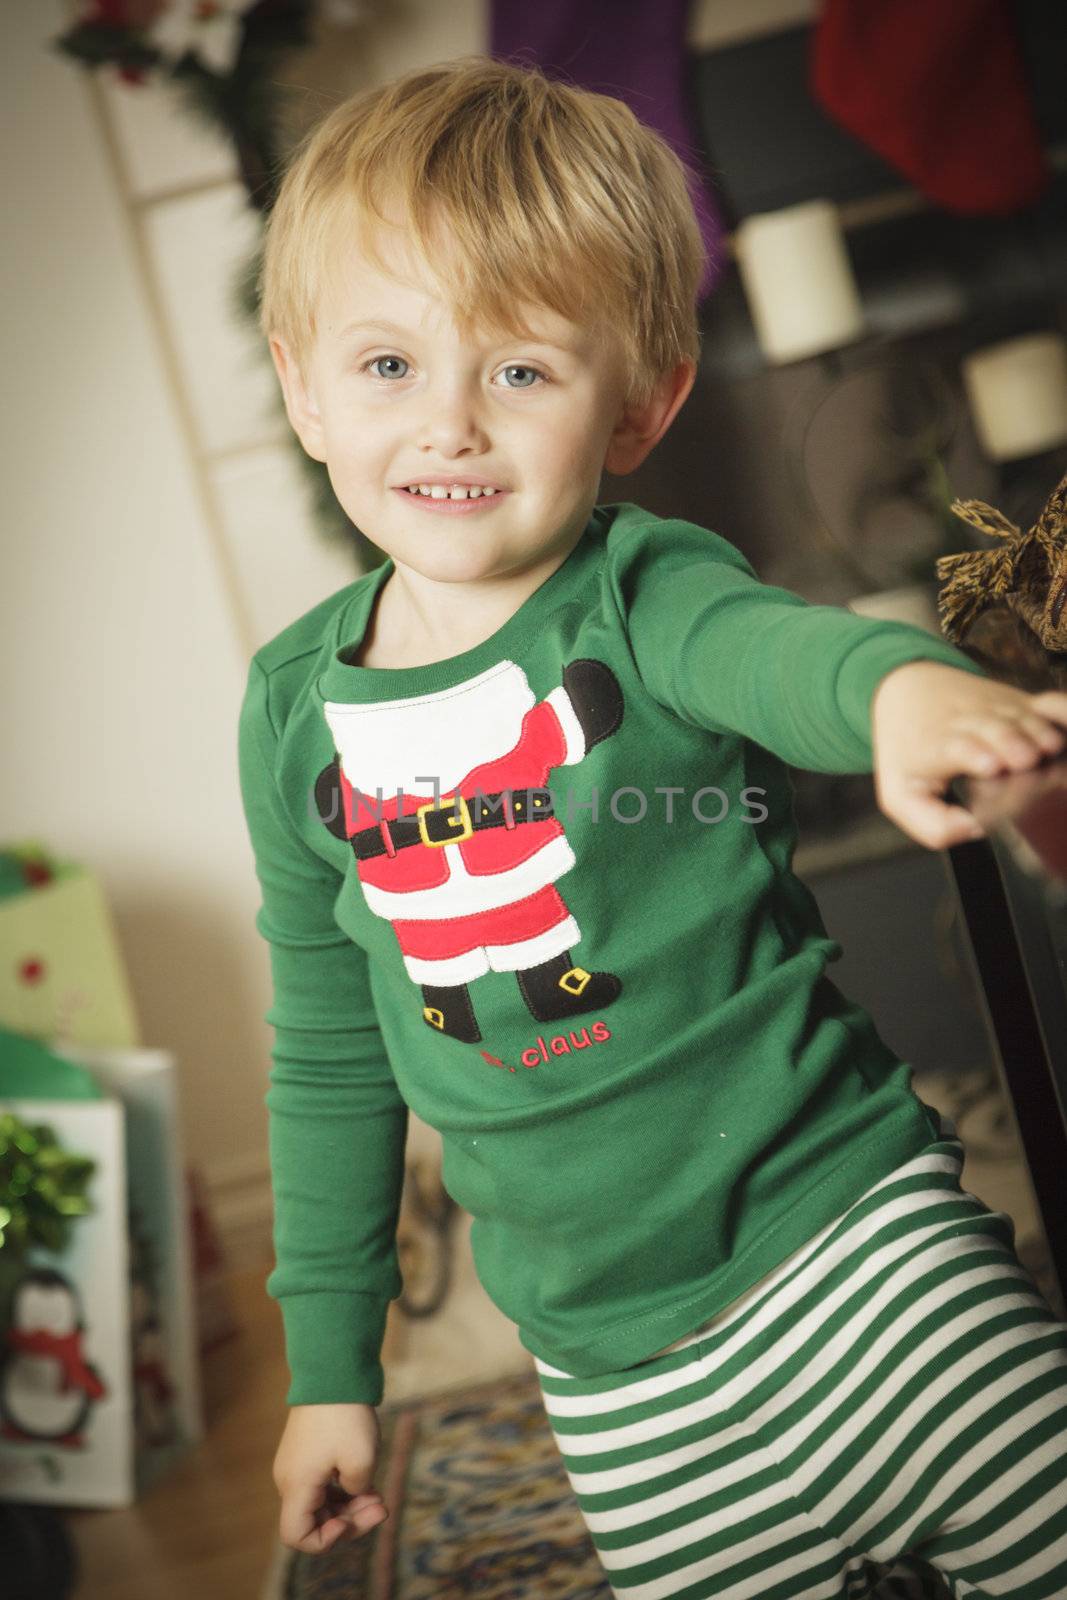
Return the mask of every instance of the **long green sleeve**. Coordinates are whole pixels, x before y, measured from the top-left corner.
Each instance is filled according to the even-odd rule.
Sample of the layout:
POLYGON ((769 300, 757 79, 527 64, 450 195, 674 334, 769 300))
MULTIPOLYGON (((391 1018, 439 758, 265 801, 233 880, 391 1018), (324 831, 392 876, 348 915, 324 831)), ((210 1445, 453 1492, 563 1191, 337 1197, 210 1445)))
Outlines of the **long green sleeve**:
POLYGON ((282 801, 276 777, 277 743, 269 714, 266 675, 253 660, 239 720, 238 756, 242 797, 263 898, 255 925, 269 944, 274 996, 266 1018, 275 1031, 268 1095, 276 1264, 266 1288, 281 1305, 292 1381, 287 1403, 381 1402, 384 1384, 380 1354, 388 1304, 402 1289, 394 1238, 403 1178, 407 1114, 384 1048, 370 991, 366 954, 337 927, 332 910, 344 880, 300 838, 282 801))
POLYGON ((948 641, 910 624, 866 618, 839 606, 812 604, 790 590, 762 583, 739 549, 712 532, 679 520, 657 529, 636 528, 637 543, 620 567, 618 602, 626 617, 635 660, 645 684, 659 702, 706 732, 733 732, 752 739, 794 766, 827 774, 871 771, 870 709, 875 689, 888 671, 913 659, 928 659, 986 676, 982 669, 948 641))

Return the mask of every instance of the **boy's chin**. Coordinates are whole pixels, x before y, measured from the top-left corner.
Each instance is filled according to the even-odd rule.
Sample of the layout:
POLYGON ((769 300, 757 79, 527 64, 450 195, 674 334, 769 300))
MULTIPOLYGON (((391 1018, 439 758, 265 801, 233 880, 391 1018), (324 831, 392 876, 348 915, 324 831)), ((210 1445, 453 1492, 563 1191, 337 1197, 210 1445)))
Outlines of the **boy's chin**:
POLYGON ((424 539, 413 549, 409 540, 398 541, 389 552, 395 562, 429 582, 447 585, 480 585, 494 581, 505 583, 514 579, 524 563, 517 554, 463 529, 444 529, 434 540, 424 539))
POLYGON ((420 551, 415 559, 407 565, 426 579, 437 583, 478 584, 492 579, 506 577, 508 569, 505 562, 490 558, 477 560, 463 559, 461 552, 452 552, 453 557, 439 560, 428 559, 426 552, 420 551))

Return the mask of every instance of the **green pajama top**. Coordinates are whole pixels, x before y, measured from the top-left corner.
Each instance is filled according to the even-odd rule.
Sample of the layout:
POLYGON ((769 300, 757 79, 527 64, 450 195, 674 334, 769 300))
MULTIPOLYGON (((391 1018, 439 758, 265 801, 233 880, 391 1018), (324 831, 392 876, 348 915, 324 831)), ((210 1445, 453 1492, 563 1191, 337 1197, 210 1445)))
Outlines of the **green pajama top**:
POLYGON ((351 664, 391 559, 316 606, 258 651, 251 664, 237 737, 242 796, 263 899, 255 924, 269 946, 273 983, 270 1124, 276 1263, 267 1285, 283 1311, 293 1404, 382 1400, 381 1347, 389 1301, 402 1291, 396 1241, 409 1107, 442 1135, 445 1188, 474 1218, 470 1242, 480 1282, 533 1354, 582 1378, 614 1372, 658 1351, 723 1308, 938 1133, 910 1085, 911 1072, 823 971, 841 952, 791 864, 797 834, 787 764, 830 774, 871 771, 870 699, 886 672, 921 658, 984 674, 950 643, 906 623, 872 620, 761 582, 742 553, 716 533, 624 503, 597 506, 574 550, 497 632, 474 648, 430 665, 385 670, 351 664))

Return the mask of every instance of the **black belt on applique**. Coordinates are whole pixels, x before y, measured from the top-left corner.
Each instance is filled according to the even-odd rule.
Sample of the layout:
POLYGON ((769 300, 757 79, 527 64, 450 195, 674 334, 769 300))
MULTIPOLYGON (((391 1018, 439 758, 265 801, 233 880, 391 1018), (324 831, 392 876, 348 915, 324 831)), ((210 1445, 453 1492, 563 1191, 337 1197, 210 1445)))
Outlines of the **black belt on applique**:
POLYGON ((454 796, 438 804, 432 801, 418 807, 416 812, 361 829, 350 838, 357 859, 364 860, 383 855, 393 855, 398 850, 418 843, 438 847, 468 839, 476 831, 497 827, 512 828, 518 824, 541 821, 553 815, 552 795, 548 789, 529 788, 477 795, 469 802, 464 796, 454 796))

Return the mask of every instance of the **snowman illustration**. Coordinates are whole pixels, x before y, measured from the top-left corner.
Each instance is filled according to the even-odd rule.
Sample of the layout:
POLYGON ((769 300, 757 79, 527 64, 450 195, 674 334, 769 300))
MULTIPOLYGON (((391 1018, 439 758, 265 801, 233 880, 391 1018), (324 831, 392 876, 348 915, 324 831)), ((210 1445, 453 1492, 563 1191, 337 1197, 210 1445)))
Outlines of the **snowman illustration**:
POLYGON ((468 987, 488 971, 514 972, 523 1001, 536 1021, 550 1022, 604 1008, 621 993, 621 979, 608 971, 590 971, 573 959, 582 932, 555 884, 577 863, 545 783, 554 767, 578 765, 595 745, 614 733, 623 719, 623 698, 616 676, 604 662, 584 657, 564 666, 561 683, 538 703, 519 664, 505 659, 456 687, 414 697, 363 705, 323 704, 336 753, 315 781, 317 813, 333 835, 351 844, 368 909, 392 923, 409 978, 421 988, 424 1020, 431 1028, 465 1043, 482 1039, 468 987))
POLYGON ((0 1362, 0 1437, 11 1440, 43 1442, 79 1449, 84 1445, 83 1431, 93 1404, 108 1393, 99 1376, 82 1354, 83 1319, 76 1289, 66 1277, 53 1269, 33 1268, 20 1279, 13 1292, 9 1325, 0 1362))

